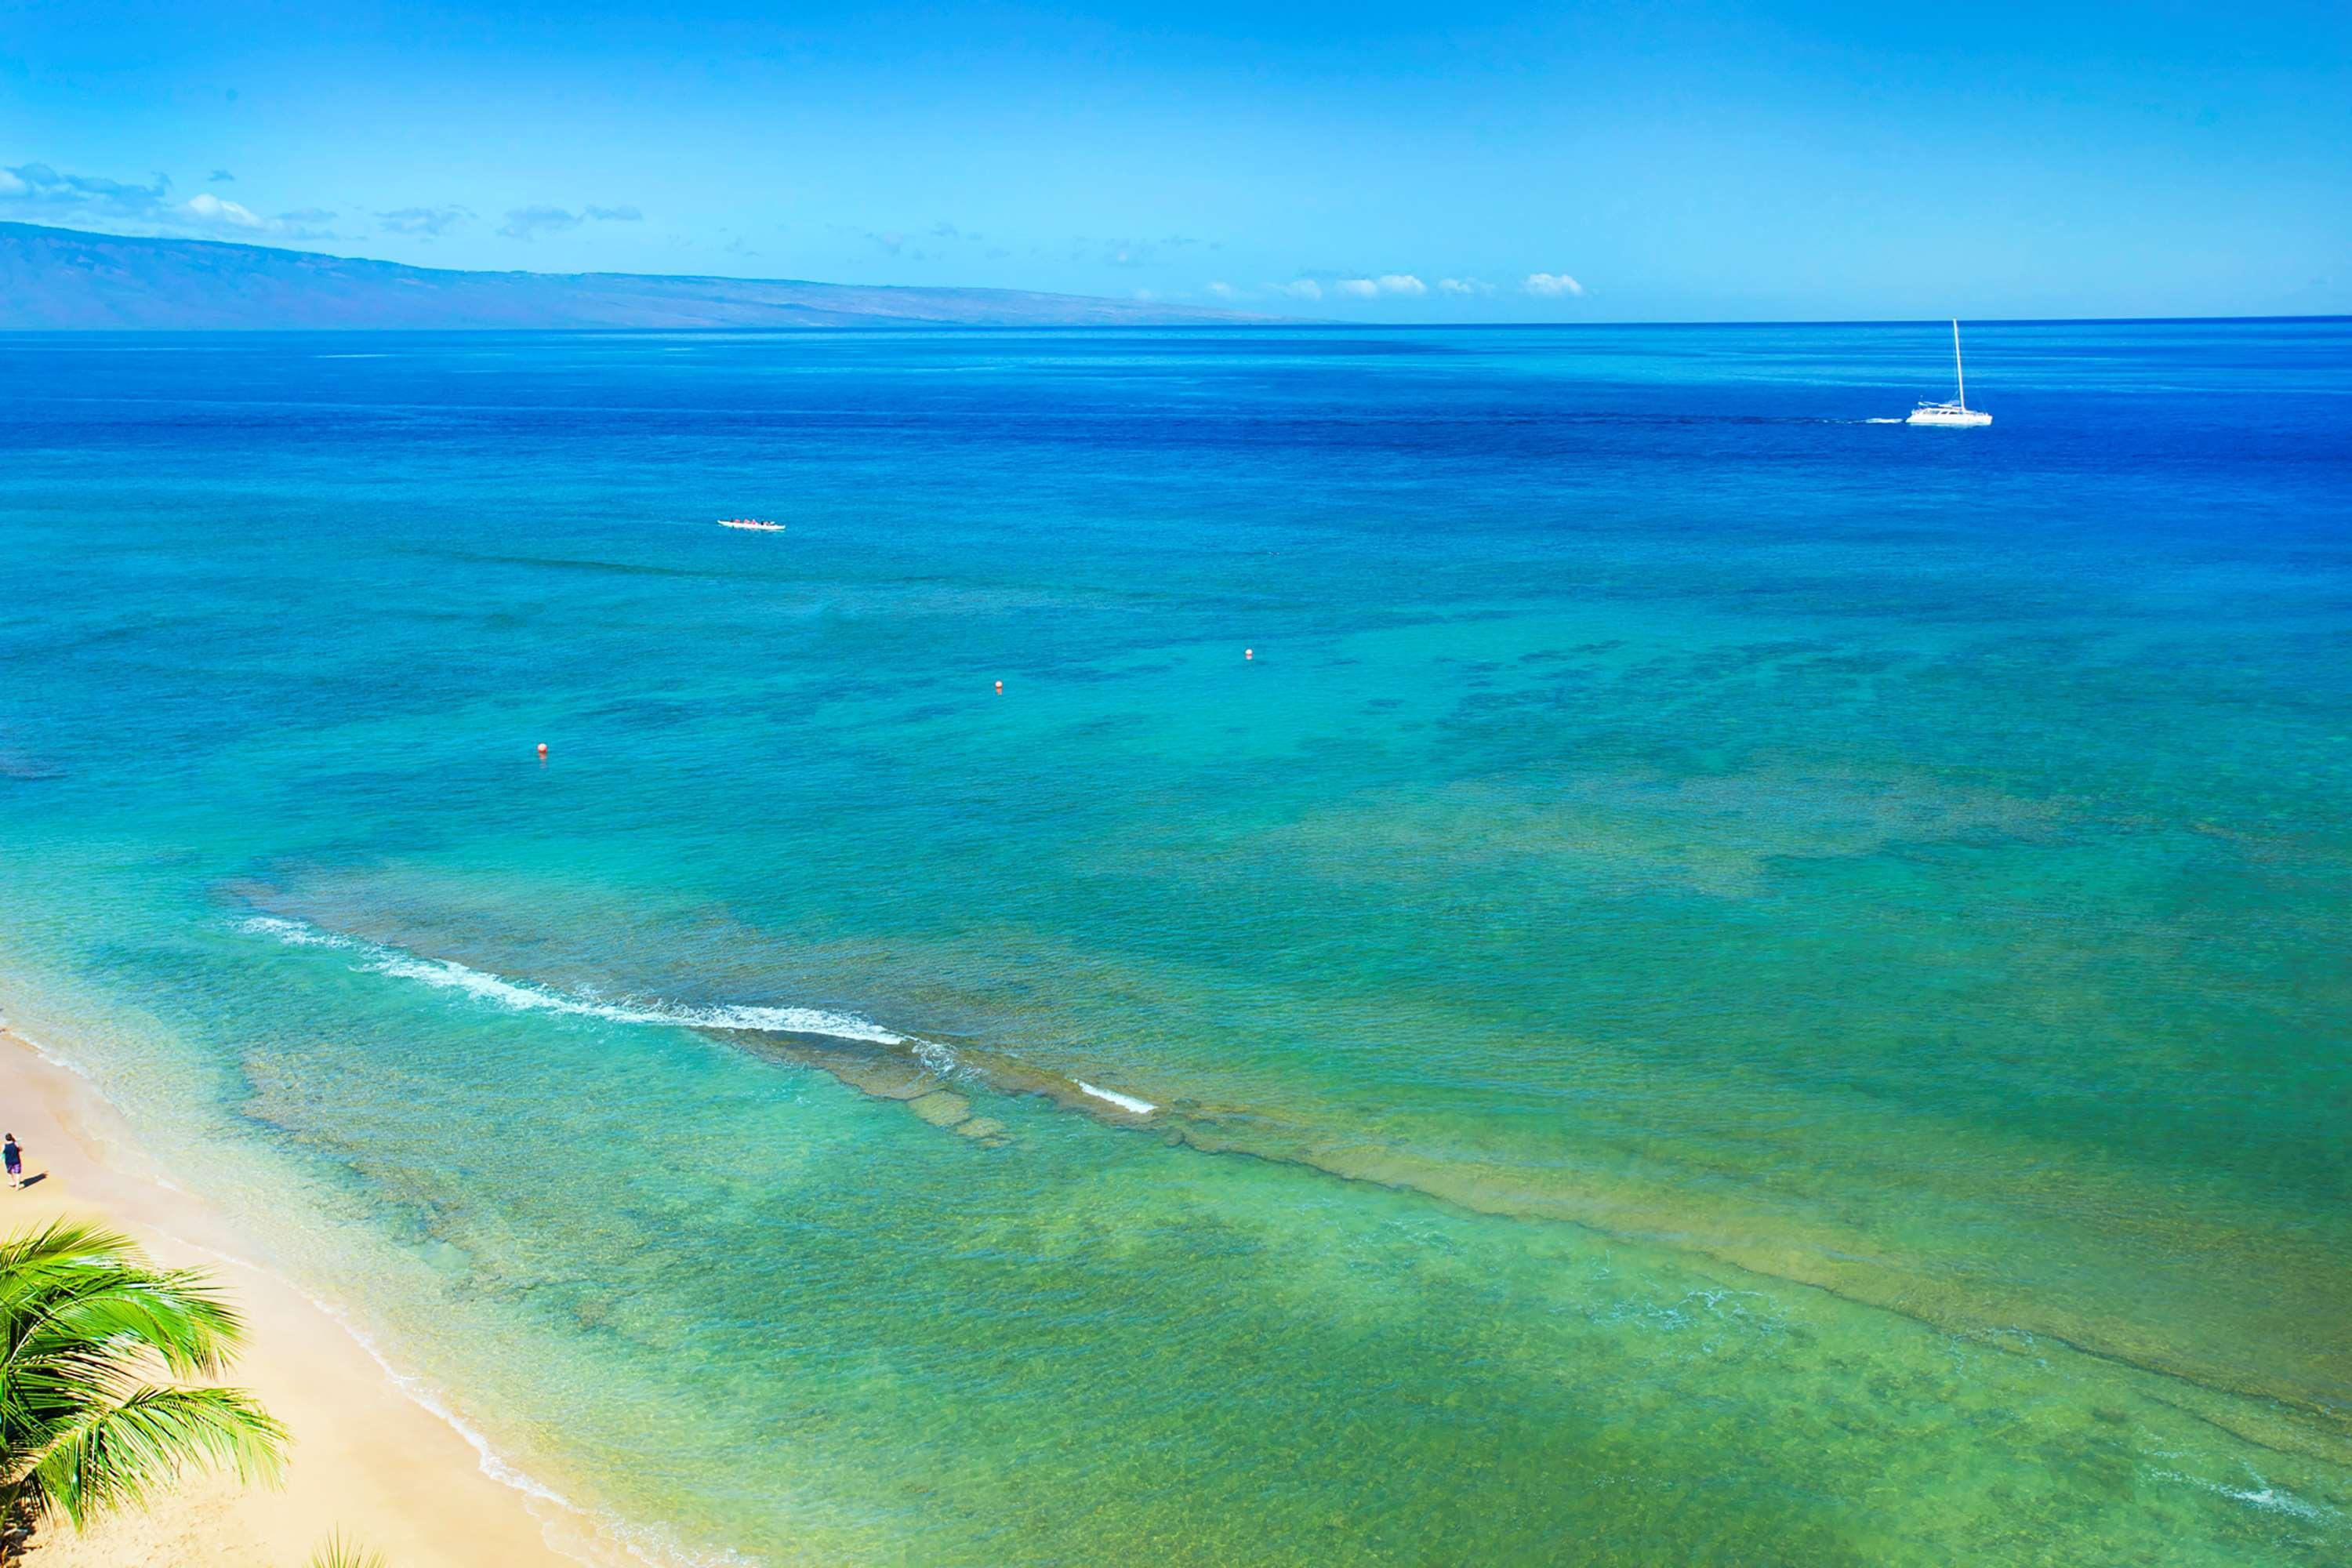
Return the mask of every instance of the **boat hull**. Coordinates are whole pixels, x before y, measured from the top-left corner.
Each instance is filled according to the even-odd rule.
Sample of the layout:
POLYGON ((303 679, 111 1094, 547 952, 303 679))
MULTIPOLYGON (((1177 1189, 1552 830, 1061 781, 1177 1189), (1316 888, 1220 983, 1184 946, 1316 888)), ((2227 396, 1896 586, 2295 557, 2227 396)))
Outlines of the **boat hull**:
POLYGON ((1914 412, 1906 421, 1908 425, 1944 427, 1973 427, 1989 426, 1992 421, 1990 414, 1976 410, 1923 408, 1914 412))

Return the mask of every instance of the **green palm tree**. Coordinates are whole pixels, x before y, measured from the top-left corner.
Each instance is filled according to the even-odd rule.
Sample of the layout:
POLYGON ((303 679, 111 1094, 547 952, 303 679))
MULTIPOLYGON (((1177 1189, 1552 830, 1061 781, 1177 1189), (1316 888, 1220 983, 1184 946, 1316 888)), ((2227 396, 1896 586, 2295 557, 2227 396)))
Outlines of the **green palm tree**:
POLYGON ((154 1268, 121 1235, 85 1226, 56 1223, 0 1240, 0 1335, 5 1335, 5 1362, 0 1362, 0 1563, 6 1561, 8 1527, 59 1513, 78 1529, 101 1511, 140 1502, 194 1466, 231 1465, 244 1479, 278 1479, 287 1433, 245 1390, 180 1385, 180 1380, 216 1376, 242 1340, 243 1322, 200 1272, 154 1268))

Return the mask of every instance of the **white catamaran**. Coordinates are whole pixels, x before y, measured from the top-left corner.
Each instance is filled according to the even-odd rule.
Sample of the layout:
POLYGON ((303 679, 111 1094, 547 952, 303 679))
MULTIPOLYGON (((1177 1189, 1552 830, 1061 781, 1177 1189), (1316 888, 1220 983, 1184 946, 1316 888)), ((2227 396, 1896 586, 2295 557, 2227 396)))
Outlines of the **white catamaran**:
POLYGON ((1990 414, 1968 408, 1965 402, 1965 378, 1961 362, 1958 329, 1957 320, 1952 322, 1958 397, 1954 401, 1935 403, 1922 402, 1906 420, 1909 425, 1961 427, 1988 426, 1992 422, 1990 414))

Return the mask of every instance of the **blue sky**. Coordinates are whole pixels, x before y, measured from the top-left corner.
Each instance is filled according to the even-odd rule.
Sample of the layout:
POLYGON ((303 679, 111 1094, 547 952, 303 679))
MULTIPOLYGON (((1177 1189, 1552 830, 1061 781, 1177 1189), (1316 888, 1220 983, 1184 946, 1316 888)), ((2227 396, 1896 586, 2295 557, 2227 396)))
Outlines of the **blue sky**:
POLYGON ((0 8, 0 217, 89 228, 239 238, 434 266, 646 271, 1051 289, 1372 321, 1616 320, 2346 312, 2352 300, 2352 5, 2010 5, 1999 0, 1880 0, 1857 5, 917 5, 297 4, 22 0, 0 8))

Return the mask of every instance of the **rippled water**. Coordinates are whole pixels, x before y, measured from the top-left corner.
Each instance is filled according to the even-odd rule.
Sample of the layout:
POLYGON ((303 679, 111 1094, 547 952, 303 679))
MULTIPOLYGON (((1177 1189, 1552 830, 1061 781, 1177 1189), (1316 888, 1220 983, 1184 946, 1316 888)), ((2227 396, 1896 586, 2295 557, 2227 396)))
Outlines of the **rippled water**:
POLYGON ((1987 432, 1869 424, 1940 389, 1939 327, 764 336, 1 339, 0 1006, 111 1092, 155 1141, 544 1489, 582 1547, 803 1563, 2332 1563, 2352 1555, 2352 326, 2313 322, 1987 325, 1969 338, 1987 432), (711 527, 745 510, 790 523, 779 536, 711 527))

